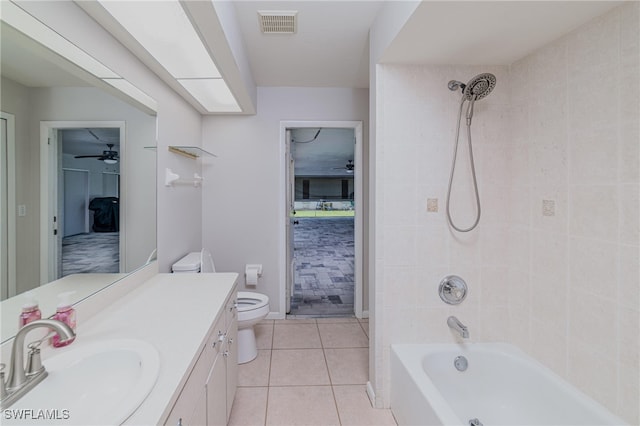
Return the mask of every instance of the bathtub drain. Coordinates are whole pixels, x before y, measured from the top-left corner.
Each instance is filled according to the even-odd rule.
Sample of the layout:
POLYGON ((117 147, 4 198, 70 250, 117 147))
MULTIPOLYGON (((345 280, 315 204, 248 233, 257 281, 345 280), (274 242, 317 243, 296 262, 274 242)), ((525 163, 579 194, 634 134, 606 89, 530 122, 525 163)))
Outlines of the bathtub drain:
POLYGON ((480 419, 474 418, 469 420, 469 425, 472 426, 483 426, 483 424, 478 420, 480 419))
POLYGON ((468 367, 468 360, 463 356, 457 356, 454 360, 454 365, 457 370, 463 372, 464 370, 465 372, 468 367))

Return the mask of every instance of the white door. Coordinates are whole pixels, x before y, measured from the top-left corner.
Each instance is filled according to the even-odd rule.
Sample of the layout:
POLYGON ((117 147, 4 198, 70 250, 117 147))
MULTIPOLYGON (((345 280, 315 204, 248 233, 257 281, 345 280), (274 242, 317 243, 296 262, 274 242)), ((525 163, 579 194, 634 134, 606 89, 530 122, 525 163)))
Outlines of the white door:
POLYGON ((7 153, 7 120, 1 117, 0 122, 0 296, 0 300, 6 299, 9 293, 8 280, 8 211, 7 207, 8 199, 8 192, 7 153))
POLYGON ((63 236, 66 237, 87 232, 88 228, 89 181, 89 172, 85 170, 64 169, 64 190, 63 216, 64 221, 63 236))
POLYGON ((288 165, 287 178, 286 200, 288 220, 286 220, 286 256, 287 260, 286 283, 286 313, 291 312, 291 297, 293 297, 295 276, 294 245, 294 232, 293 228, 295 225, 295 167, 294 158, 291 152, 291 131, 286 129, 286 138, 285 161, 288 165))

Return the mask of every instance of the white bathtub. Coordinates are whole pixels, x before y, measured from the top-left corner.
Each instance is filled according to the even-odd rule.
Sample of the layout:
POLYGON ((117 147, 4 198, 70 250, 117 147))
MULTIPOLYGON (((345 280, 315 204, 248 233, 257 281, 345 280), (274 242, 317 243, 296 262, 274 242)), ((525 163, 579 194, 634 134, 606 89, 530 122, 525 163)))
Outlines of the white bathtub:
POLYGON ((455 344, 391 345, 391 409, 399 425, 469 425, 470 419, 478 419, 484 426, 501 425, 621 425, 626 424, 594 401, 570 385, 561 378, 514 346, 500 343, 472 343, 461 345, 455 344), (468 369, 462 372, 455 369, 454 360, 460 354, 468 360, 468 369))

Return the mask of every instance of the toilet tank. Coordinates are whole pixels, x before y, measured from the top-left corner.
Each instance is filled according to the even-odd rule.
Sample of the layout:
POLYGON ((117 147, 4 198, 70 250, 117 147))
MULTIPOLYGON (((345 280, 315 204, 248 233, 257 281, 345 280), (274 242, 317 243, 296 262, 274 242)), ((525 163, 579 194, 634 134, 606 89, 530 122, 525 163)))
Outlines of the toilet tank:
POLYGON ((176 262, 172 266, 172 272, 177 273, 199 273, 201 268, 201 252, 191 252, 176 262))

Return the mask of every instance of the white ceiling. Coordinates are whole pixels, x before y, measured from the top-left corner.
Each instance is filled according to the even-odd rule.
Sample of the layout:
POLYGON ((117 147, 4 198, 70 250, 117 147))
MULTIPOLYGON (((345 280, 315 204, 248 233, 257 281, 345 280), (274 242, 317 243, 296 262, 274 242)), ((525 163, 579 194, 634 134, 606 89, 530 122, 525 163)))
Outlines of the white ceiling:
POLYGON ((259 86, 347 87, 365 88, 369 86, 369 56, 368 33, 383 2, 379 1, 270 1, 235 1, 236 14, 255 82, 259 86), (261 34, 257 10, 297 11, 297 33, 292 35, 278 34, 261 34))
MULTIPOLYGON (((369 86, 368 51, 369 31, 383 2, 379 1, 329 1, 325 0, 259 1, 236 0, 235 4, 238 22, 244 41, 255 81, 258 86, 361 87, 369 86), (259 29, 257 10, 298 10, 298 33, 291 35, 263 35, 259 29)), ((382 61, 388 63, 508 65, 621 3, 617 1, 423 1, 382 56, 382 61)))
POLYGON ((63 153, 74 155, 98 155, 109 149, 107 144, 114 144, 113 151, 120 151, 120 128, 93 128, 89 129, 83 128, 74 128, 61 130, 61 137, 63 149, 63 153))
POLYGON ((292 129, 291 134, 292 138, 291 149, 295 162, 295 176, 312 176, 353 177, 353 173, 347 173, 345 166, 349 160, 354 160, 355 137, 353 129, 345 128, 322 128, 318 135, 318 128, 304 128, 300 129, 292 129))
POLYGON ((497 65, 509 65, 550 42, 570 32, 579 26, 619 5, 621 1, 424 1, 417 8, 384 55, 381 61, 395 63, 497 65))

